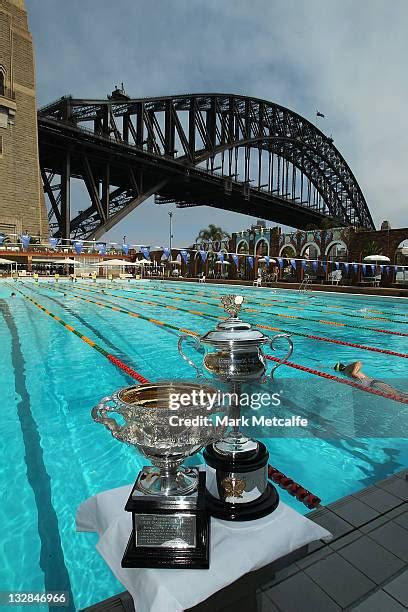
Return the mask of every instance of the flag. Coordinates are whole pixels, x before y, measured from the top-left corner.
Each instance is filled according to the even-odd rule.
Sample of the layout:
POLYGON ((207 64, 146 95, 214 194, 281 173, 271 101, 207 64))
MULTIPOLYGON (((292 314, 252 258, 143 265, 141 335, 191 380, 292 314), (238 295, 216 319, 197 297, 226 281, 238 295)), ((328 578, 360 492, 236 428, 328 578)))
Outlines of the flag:
POLYGON ((221 251, 217 254, 218 256, 218 261, 219 261, 223 262, 224 260, 224 252, 221 252, 221 251))
POLYGON ((339 270, 339 261, 338 263, 336 260, 335 265, 336 270, 339 270))
POLYGON ((278 256, 277 260, 279 267, 282 268, 283 266, 283 258, 279 257, 278 256))
POLYGON ((290 263, 293 269, 296 270, 296 263, 295 259, 290 259, 290 263))
POLYGON ((28 247, 30 242, 31 236, 27 234, 23 234, 21 235, 20 236, 21 243, 23 247, 24 250, 25 248, 25 251, 28 247))
POLYGON ((248 263, 251 268, 253 268, 254 262, 254 260, 252 256, 249 256, 248 259, 248 263))
POLYGON ((143 255, 146 260, 150 259, 150 252, 148 247, 142 247, 141 246, 140 251, 143 255))
POLYGON ((317 271, 318 263, 317 261, 312 261, 312 267, 314 272, 316 272, 317 271))
POLYGON ((345 262, 344 265, 345 272, 348 274, 349 270, 349 263, 345 262))
POLYGON ((81 241, 75 241, 74 244, 74 248, 77 254, 80 255, 82 251, 83 246, 83 242, 81 241))
POLYGON ((354 272, 357 273, 358 269, 358 265, 359 264, 355 263, 353 265, 354 272))
POLYGON ((126 255, 128 255, 129 251, 129 245, 125 243, 123 243, 122 246, 122 252, 126 255))
POLYGON ((390 272, 390 266, 386 266, 386 273, 389 274, 390 272))
POLYGON ((168 247, 162 247, 163 253, 166 259, 168 259, 170 255, 170 248, 168 247))
POLYGON ((316 114, 316 116, 319 117, 325 118, 325 115, 319 111, 317 109, 316 114))
POLYGON ((364 276, 366 274, 366 270, 367 268, 366 264, 363 264, 362 266, 362 270, 364 276))
POLYGON ((103 255, 102 256, 106 255, 106 250, 107 252, 106 245, 107 244, 98 244, 97 247, 98 247, 98 251, 99 255, 103 255))
POLYGON ((266 264, 269 265, 270 263, 270 256, 266 255, 265 255, 264 259, 265 259, 266 264))
POLYGON ((237 268, 238 266, 238 255, 236 254, 232 254, 232 258, 234 263, 237 268))
POLYGON ((54 250, 60 240, 58 238, 50 237, 49 239, 49 243, 54 250))
POLYGON ((0 233, 0 245, 2 245, 4 241, 5 237, 6 236, 2 233, 0 233))
POLYGON ((200 250, 199 252, 203 263, 205 263, 207 259, 207 251, 203 250, 200 250))
POLYGON ((185 250, 181 250, 180 253, 185 263, 189 262, 188 261, 188 252, 185 250))
POLYGON ((307 262, 304 260, 302 260, 301 264, 303 271, 305 271, 307 267, 307 262))
POLYGON ((398 266, 396 264, 394 267, 394 270, 397 274, 398 270, 398 266))

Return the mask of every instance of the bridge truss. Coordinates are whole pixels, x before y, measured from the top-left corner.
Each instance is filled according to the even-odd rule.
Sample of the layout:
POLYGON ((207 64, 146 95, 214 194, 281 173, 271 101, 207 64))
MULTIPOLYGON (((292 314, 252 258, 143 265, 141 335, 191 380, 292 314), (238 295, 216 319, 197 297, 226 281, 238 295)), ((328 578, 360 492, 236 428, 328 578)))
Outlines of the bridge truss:
POLYGON ((67 96, 41 109, 38 114, 38 125, 41 171, 44 187, 49 203, 49 220, 53 235, 66 238, 99 238, 149 197, 154 196, 157 203, 175 203, 180 208, 205 205, 250 215, 303 229, 312 224, 319 226, 325 217, 340 225, 374 229, 374 224, 360 187, 346 162, 329 138, 303 117, 274 103, 242 96, 222 94, 194 94, 146 99, 80 100, 67 96), (71 203, 71 177, 84 181, 90 205, 73 215, 71 203))

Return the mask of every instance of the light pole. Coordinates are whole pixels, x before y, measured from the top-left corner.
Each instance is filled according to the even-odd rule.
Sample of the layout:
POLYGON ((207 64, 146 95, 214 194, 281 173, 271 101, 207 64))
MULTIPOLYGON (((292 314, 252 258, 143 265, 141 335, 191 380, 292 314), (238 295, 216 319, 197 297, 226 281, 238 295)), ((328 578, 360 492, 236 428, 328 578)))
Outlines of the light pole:
POLYGON ((169 218, 169 242, 170 256, 171 258, 172 240, 173 236, 172 231, 172 224, 173 212, 171 211, 172 212, 168 212, 169 218))
POLYGON ((169 245, 170 255, 169 253, 168 276, 170 277, 171 268, 172 252, 172 240, 173 236, 172 231, 172 223, 173 213, 171 210, 169 213, 168 211, 169 219, 169 245))

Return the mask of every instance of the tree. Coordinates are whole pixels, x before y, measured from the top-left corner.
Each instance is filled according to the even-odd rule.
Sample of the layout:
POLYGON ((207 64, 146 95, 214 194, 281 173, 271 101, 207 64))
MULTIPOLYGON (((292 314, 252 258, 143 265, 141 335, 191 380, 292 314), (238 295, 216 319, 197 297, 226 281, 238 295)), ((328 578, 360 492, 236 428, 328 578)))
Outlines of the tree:
POLYGON ((382 253, 382 248, 380 244, 373 240, 366 242, 363 247, 362 253, 362 257, 363 259, 368 256, 371 255, 381 255, 382 253))
POLYGON ((200 230, 198 235, 196 238, 196 242, 209 241, 220 241, 224 239, 230 238, 230 235, 226 232, 220 227, 213 224, 209 224, 208 228, 204 228, 200 230))

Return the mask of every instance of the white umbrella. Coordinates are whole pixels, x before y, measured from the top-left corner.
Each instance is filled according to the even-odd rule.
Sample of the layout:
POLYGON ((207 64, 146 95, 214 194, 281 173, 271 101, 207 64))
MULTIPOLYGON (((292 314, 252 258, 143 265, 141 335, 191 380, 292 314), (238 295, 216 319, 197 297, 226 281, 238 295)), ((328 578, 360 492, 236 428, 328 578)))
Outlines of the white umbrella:
POLYGON ((144 258, 142 259, 137 261, 136 263, 140 265, 152 265, 152 263, 151 261, 144 258))
POLYGON ((363 261, 368 263, 373 262, 381 262, 388 263, 390 262, 390 258, 386 257, 388 256, 378 255, 368 255, 370 256, 366 256, 363 261))
POLYGON ((171 259, 170 264, 176 264, 180 265, 178 264, 182 263, 177 260, 172 260, 171 259))
POLYGON ((227 261, 216 260, 218 261, 214 262, 217 264, 215 265, 229 265, 231 264, 227 261))
POLYGON ((101 267, 113 267, 129 265, 128 264, 127 260, 114 259, 110 260, 101 261, 90 265, 101 267))
POLYGON ((2 258, 0 258, 0 264, 3 265, 3 264, 8 265, 12 265, 16 262, 2 258))
MULTIPOLYGON (((258 260, 258 261, 262 263, 265 263, 267 260, 266 261, 265 257, 263 257, 258 260)), ((276 260, 271 258, 269 261, 269 263, 276 263, 276 260)))
POLYGON ((55 260, 49 263, 51 263, 65 265, 80 265, 80 262, 69 258, 65 258, 67 259, 59 260, 55 260))

